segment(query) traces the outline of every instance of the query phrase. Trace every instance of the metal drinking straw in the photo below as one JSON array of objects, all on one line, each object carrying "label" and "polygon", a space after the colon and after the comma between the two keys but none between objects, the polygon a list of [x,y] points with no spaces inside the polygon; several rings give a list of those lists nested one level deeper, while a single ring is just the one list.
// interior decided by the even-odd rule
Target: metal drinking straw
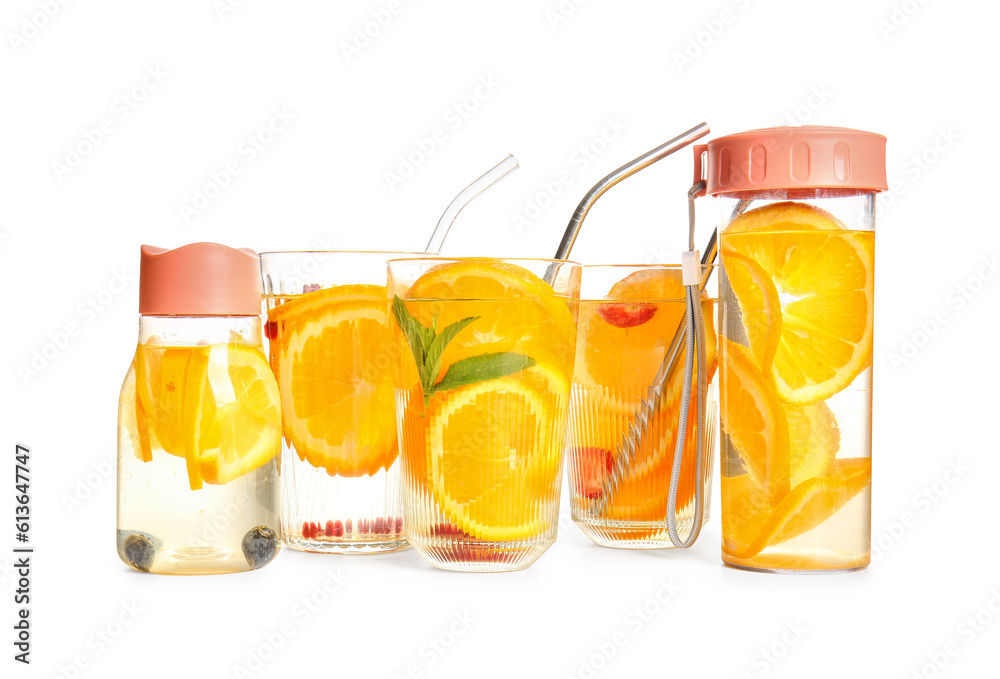
[{"label": "metal drinking straw", "polygon": [[[679,325],[646,397],[634,414],[633,422],[624,436],[610,474],[605,478],[601,495],[592,506],[597,513],[603,514],[610,496],[615,493],[622,479],[633,466],[635,454],[647,432],[651,418],[660,405],[662,390],[668,376],[675,370],[681,346],[687,342],[689,357],[695,348],[694,340],[688,338],[688,328],[695,329],[703,336],[700,314],[700,300],[686,290],[689,313],[685,316],[696,316],[698,320],[688,319]],[[626,178],[708,134],[710,130],[706,123],[701,123],[671,140],[622,166],[605,177],[590,190],[575,210],[556,253],[555,259],[567,259],[586,216],[593,205],[607,190]],[[669,492],[668,532],[673,543],[680,547],[691,546],[699,533],[703,506],[703,495],[701,486],[703,434],[701,422],[704,416],[704,380],[699,378],[698,407],[699,420],[695,519],[687,539],[682,542],[677,534],[675,507],[678,477],[687,418],[688,397],[682,402],[677,449],[674,456],[674,465]],[[717,254],[717,235],[714,231],[701,258],[702,276],[697,290],[703,289],[711,274],[711,267],[706,267],[714,262]],[[694,198],[704,187],[700,181],[689,192],[689,246],[693,251]],[[688,362],[684,392],[690,394],[691,368],[692,357]],[[703,374],[704,348],[699,344],[699,372]],[[555,270],[553,264],[549,269],[547,277],[551,282]],[[697,315],[691,311],[693,304],[697,306]]]}]

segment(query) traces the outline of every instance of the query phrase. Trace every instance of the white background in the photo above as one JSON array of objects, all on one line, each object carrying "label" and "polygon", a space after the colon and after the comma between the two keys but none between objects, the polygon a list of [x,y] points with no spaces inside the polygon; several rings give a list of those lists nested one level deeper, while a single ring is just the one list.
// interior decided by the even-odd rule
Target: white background
[{"label": "white background", "polygon": [[[251,676],[399,676],[414,668],[421,676],[981,677],[997,673],[1000,599],[996,521],[997,304],[996,132],[997,4],[988,2],[742,0],[681,3],[596,0],[579,3],[550,1],[277,2],[4,0],[0,21],[0,251],[4,283],[2,443],[6,456],[0,516],[12,517],[14,442],[33,449],[33,665],[13,662],[13,521],[1,522],[3,677],[231,677],[260,649],[268,659]],[[255,573],[197,578],[152,577],[129,571],[115,556],[115,401],[135,343],[139,244],[174,246],[203,239],[262,250],[316,248],[422,248],[440,212],[459,189],[511,152],[522,167],[461,214],[444,253],[551,256],[573,208],[589,186],[612,169],[704,119],[717,135],[789,122],[859,127],[887,135],[890,194],[879,197],[872,568],[843,576],[777,577],[727,570],[720,562],[718,507],[697,546],[688,552],[620,552],[596,547],[567,521],[549,552],[526,572],[470,576],[434,570],[413,553],[354,559],[283,552],[275,563]],[[682,152],[613,189],[595,208],[573,254],[585,262],[675,261],[684,241],[691,152]],[[270,121],[276,108],[294,117],[252,161],[238,149]],[[193,219],[180,212],[232,160],[240,170]],[[78,160],[68,154],[107,119],[102,139]],[[400,184],[386,180],[411,153],[418,164]],[[318,595],[332,571],[345,580],[333,596]],[[263,646],[283,627],[295,629],[272,654]],[[301,597],[326,600],[306,616]],[[677,590],[665,604],[656,601],[665,583]],[[51,349],[71,323],[76,334]],[[523,224],[531,203],[545,206]],[[962,621],[980,613],[979,631]],[[53,357],[30,367],[36,351]]]}]

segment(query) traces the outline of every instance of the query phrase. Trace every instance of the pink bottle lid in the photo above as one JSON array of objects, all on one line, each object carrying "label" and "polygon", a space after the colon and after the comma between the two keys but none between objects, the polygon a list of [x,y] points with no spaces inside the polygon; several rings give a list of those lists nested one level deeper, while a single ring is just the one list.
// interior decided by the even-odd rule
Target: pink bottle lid
[{"label": "pink bottle lid", "polygon": [[139,297],[139,312],[143,315],[255,316],[260,314],[262,288],[259,257],[253,250],[231,248],[220,244],[203,242],[186,245],[172,250],[146,245],[141,246]]},{"label": "pink bottle lid", "polygon": [[767,128],[743,132],[722,137],[694,147],[695,159],[695,182],[704,179],[707,185],[705,192],[712,195],[798,189],[821,189],[842,190],[847,193],[887,191],[885,163],[886,138],[878,134],[855,129],[820,126]]}]

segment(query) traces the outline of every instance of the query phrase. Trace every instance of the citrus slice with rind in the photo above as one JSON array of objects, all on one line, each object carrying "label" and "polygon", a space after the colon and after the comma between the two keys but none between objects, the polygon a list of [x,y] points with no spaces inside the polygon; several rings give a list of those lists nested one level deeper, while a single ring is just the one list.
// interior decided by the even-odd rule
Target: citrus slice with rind
[{"label": "citrus slice with rind", "polygon": [[270,310],[267,322],[275,324],[271,346],[271,363],[281,388],[283,433],[300,458],[332,475],[347,477],[370,475],[391,466],[398,454],[395,425],[394,374],[398,359],[398,347],[392,339],[385,288],[380,286],[349,285],[312,292]]},{"label": "citrus slice with rind", "polygon": [[[567,378],[551,367],[539,364],[520,373],[434,394],[424,414],[426,434],[413,433],[426,444],[426,459],[414,463],[410,471],[425,478],[431,494],[441,511],[456,527],[479,540],[504,541],[530,538],[546,528],[546,507],[557,498],[560,460],[569,387]],[[422,399],[413,399],[406,410],[414,411],[423,408]],[[407,451],[407,457],[422,454],[418,447]]]},{"label": "citrus slice with rind", "polygon": [[238,344],[218,344],[211,347],[206,373],[205,389],[201,390],[202,402],[198,410],[201,414],[195,443],[199,474],[208,484],[225,484],[264,465],[280,453],[281,445],[280,395],[262,351],[256,347]]},{"label": "citrus slice with rind", "polygon": [[833,412],[823,401],[807,406],[786,406],[785,411],[789,429],[790,451],[789,459],[790,471],[790,483],[793,488],[809,478],[823,476],[836,457],[840,449],[840,431]]},{"label": "citrus slice with rind", "polygon": [[180,457],[185,457],[185,437],[182,425],[183,401],[187,388],[191,359],[194,349],[185,347],[139,344],[135,358],[136,374],[136,392],[151,431],[164,451]]},{"label": "citrus slice with rind", "polygon": [[[732,222],[721,235],[723,253],[736,253],[755,262],[772,280],[781,300],[781,333],[769,374],[782,401],[795,405],[805,405],[826,399],[846,387],[871,364],[874,302],[874,233],[870,231],[851,231],[827,212],[804,203],[782,202],[751,210]],[[738,289],[738,282],[732,287],[738,299],[753,296],[750,289]]]},{"label": "citrus slice with rind", "polygon": [[135,359],[133,359],[121,391],[119,408],[122,413],[122,421],[128,435],[133,454],[141,461],[148,462],[152,460],[152,453],[151,434],[148,420],[136,389],[136,380]]},{"label": "citrus slice with rind", "polygon": [[731,506],[724,520],[724,552],[738,561],[751,559],[767,548],[784,542],[803,534],[825,522],[869,485],[871,466],[870,458],[836,459],[829,467],[824,476],[810,478],[796,485],[775,508],[769,511],[753,511],[754,489],[748,474],[723,480],[730,485],[723,491],[744,499],[744,511]]},{"label": "citrus slice with rind", "polygon": [[[730,250],[722,249],[722,260],[727,281],[738,301],[741,326],[744,334],[757,363],[766,373],[770,372],[771,365],[778,348],[782,326],[781,305],[778,292],[771,278],[755,261]],[[733,329],[726,328],[726,334],[733,337]]]},{"label": "citrus slice with rind", "polygon": [[723,338],[720,381],[722,406],[721,419],[723,428],[755,483],[764,490],[769,506],[775,506],[790,490],[790,473],[789,469],[790,447],[788,420],[774,388],[757,366],[750,350],[746,347]]},{"label": "citrus slice with rind", "polygon": [[443,376],[453,363],[466,357],[492,352],[516,352],[568,371],[573,367],[576,343],[576,308],[567,297],[558,295],[550,285],[524,267],[493,259],[474,258],[437,265],[424,272],[405,293],[408,308],[412,315],[424,325],[442,330],[451,324],[470,317],[481,318],[465,329],[442,352],[439,375]]},{"label": "citrus slice with rind", "polygon": [[381,303],[386,303],[386,291],[384,286],[363,284],[349,284],[330,287],[303,294],[288,297],[286,301],[267,311],[268,321],[276,321],[291,317],[320,313],[333,302],[358,301],[366,300]]}]

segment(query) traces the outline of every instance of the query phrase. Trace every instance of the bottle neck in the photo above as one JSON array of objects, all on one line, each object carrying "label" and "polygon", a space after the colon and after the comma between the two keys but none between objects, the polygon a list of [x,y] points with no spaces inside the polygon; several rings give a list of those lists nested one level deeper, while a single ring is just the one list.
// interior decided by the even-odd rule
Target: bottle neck
[{"label": "bottle neck", "polygon": [[232,342],[262,347],[260,316],[163,316],[141,315],[139,325],[139,343],[166,346],[193,346]]}]

